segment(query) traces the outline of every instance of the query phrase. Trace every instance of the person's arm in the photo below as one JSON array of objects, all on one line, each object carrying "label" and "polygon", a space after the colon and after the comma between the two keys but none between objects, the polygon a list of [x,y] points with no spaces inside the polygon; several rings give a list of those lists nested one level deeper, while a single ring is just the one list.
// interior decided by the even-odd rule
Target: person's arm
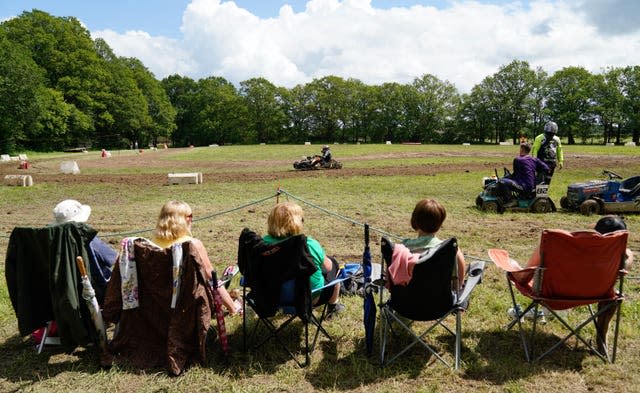
[{"label": "person's arm", "polygon": [[333,268],[333,264],[331,260],[327,257],[325,255],[322,265],[322,270],[323,272],[327,272],[331,270]]},{"label": "person's arm", "polygon": [[625,269],[630,269],[632,264],[633,264],[634,255],[632,251],[631,250],[627,248],[626,251]]},{"label": "person's arm", "polygon": [[558,164],[558,168],[561,169],[563,168],[563,152],[561,142],[559,137],[557,137],[556,136],[558,145],[556,151]]},{"label": "person's arm", "polygon": [[536,164],[536,170],[537,172],[548,173],[550,169],[546,163],[536,157],[534,157]]},{"label": "person's arm", "polygon": [[533,157],[537,157],[538,152],[541,145],[541,140],[540,136],[537,136],[534,140],[534,141],[531,152],[531,156]]},{"label": "person's arm", "polygon": [[208,281],[212,279],[212,274],[213,268],[209,258],[206,250],[203,244],[199,239],[194,238],[190,240],[194,246],[202,264],[204,278]]},{"label": "person's arm", "polygon": [[458,249],[456,254],[457,268],[458,273],[457,276],[457,283],[454,284],[457,286],[457,289],[461,289],[464,280],[466,269],[466,264],[463,252],[459,249]]}]

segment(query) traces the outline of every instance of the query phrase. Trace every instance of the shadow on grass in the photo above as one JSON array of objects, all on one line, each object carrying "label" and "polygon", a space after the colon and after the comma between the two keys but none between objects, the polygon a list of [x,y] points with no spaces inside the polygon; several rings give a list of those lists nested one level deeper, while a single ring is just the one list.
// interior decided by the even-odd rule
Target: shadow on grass
[{"label": "shadow on grass", "polygon": [[99,354],[94,347],[83,348],[79,347],[70,352],[64,352],[60,346],[46,346],[39,355],[31,338],[26,339],[16,335],[11,337],[0,345],[0,380],[6,380],[21,385],[16,391],[24,390],[30,385],[43,379],[47,379],[71,370],[87,373],[101,372],[99,365]]},{"label": "shadow on grass", "polygon": [[[269,333],[264,326],[259,326],[257,331],[253,331],[255,320],[248,328],[248,334],[254,334],[253,338],[248,336],[245,352],[242,324],[241,322],[234,330],[228,333],[228,338],[230,349],[229,357],[225,358],[222,353],[219,340],[215,337],[207,348],[207,367],[218,373],[226,373],[238,378],[242,378],[259,374],[270,374],[275,372],[283,365],[291,360],[289,354],[272,338],[259,347],[255,347]],[[279,336],[280,340],[284,343],[300,362],[304,362],[303,325],[300,320],[294,320]],[[311,326],[309,327],[310,343],[313,338]],[[318,338],[319,344],[323,338]],[[318,344],[315,351],[319,351]]]},{"label": "shadow on grass", "polygon": [[[560,371],[570,370],[577,371],[581,370],[585,357],[591,356],[583,345],[576,345],[570,340],[571,344],[565,343],[540,361],[529,363],[526,360],[519,335],[517,330],[503,331],[505,330],[479,332],[470,334],[477,338],[477,346],[473,352],[463,352],[464,372],[463,378],[484,381],[489,381],[496,384],[500,384],[525,378],[540,373],[546,373],[551,370]],[[534,349],[534,357],[538,356],[560,340],[559,336],[541,331],[537,331]]]}]

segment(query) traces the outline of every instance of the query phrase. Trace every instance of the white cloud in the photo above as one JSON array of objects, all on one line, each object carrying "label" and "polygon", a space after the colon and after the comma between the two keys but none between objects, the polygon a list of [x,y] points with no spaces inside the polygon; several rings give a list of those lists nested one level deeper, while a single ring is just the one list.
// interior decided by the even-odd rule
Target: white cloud
[{"label": "white cloud", "polygon": [[425,74],[431,74],[454,83],[463,93],[514,59],[527,61],[534,67],[541,67],[550,73],[567,66],[582,66],[596,73],[604,67],[640,64],[640,32],[628,32],[624,35],[604,35],[582,8],[563,1],[534,0],[525,5],[517,1],[502,6],[462,0],[445,9],[417,5],[410,8],[374,9],[369,0],[310,0],[304,12],[294,13],[290,6],[284,5],[276,18],[262,19],[228,1],[210,0],[193,0],[184,11],[181,30],[182,38],[178,40],[150,36],[142,32],[131,32],[121,35],[108,31],[93,33],[105,39],[118,55],[138,58],[159,78],[176,73],[196,79],[209,76],[221,76],[236,84],[249,78],[261,76],[278,85],[289,87],[328,75],[356,78],[370,85],[393,81],[405,83]]},{"label": "white cloud", "polygon": [[118,56],[138,58],[156,77],[160,79],[172,74],[189,75],[193,75],[196,71],[198,66],[193,57],[189,48],[184,46],[178,41],[172,39],[161,37],[152,37],[148,33],[141,31],[128,31],[123,34],[119,34],[111,30],[96,31],[91,33],[93,38],[101,38],[105,40]]}]

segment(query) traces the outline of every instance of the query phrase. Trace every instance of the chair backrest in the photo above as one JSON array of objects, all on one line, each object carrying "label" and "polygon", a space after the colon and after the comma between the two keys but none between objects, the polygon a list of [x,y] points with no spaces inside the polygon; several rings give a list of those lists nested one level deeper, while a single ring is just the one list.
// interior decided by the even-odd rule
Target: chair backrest
[{"label": "chair backrest", "polygon": [[561,230],[543,230],[540,248],[542,272],[534,286],[539,288],[539,296],[550,299],[578,300],[583,299],[601,299],[613,297],[614,292],[614,286],[617,280],[619,271],[623,266],[628,235],[628,231],[618,231],[603,235],[593,231],[587,231],[569,232]]},{"label": "chair backrest", "polygon": [[252,290],[250,294],[256,312],[262,317],[274,316],[282,301],[288,301],[284,297],[291,299],[289,287],[289,293],[282,289],[283,285],[291,280],[295,283],[293,291],[296,313],[305,319],[311,309],[309,278],[317,269],[309,252],[305,235],[293,236],[275,244],[267,244],[254,232],[246,228],[240,234],[238,254],[238,265],[244,277],[244,284]]},{"label": "chair backrest", "polygon": [[[411,281],[405,286],[392,284],[390,288],[392,308],[402,315],[413,320],[434,320],[444,315],[452,309],[455,300],[455,296],[452,290],[452,276],[456,264],[457,242],[456,238],[450,238],[439,245],[423,252],[413,269]],[[392,261],[387,260],[387,265]]]},{"label": "chair backrest", "polygon": [[[180,244],[182,254],[175,254],[175,246],[171,248],[161,248],[145,238],[137,238],[123,241],[119,259],[114,266],[113,273],[107,289],[103,311],[103,317],[107,322],[118,323],[118,332],[112,340],[113,352],[131,361],[136,367],[143,368],[166,366],[171,374],[179,374],[187,364],[193,361],[204,363],[205,357],[206,333],[211,323],[212,315],[213,296],[205,276],[204,266],[196,246],[190,240]],[[122,256],[129,241],[133,242],[133,255],[128,261]],[[174,303],[174,267],[179,265],[178,286]],[[136,272],[135,278],[122,272],[128,267]],[[174,266],[174,253],[179,260]]]},{"label": "chair backrest", "polygon": [[61,343],[65,349],[72,349],[78,345],[85,345],[97,337],[91,323],[90,313],[81,295],[82,286],[75,260],[77,256],[82,256],[86,264],[90,261],[88,244],[96,236],[96,231],[86,224],[72,222],[64,224],[39,228],[17,227],[12,231],[7,250],[5,266],[5,275],[11,301],[18,320],[19,333],[24,336],[46,325],[47,321],[56,320]]}]

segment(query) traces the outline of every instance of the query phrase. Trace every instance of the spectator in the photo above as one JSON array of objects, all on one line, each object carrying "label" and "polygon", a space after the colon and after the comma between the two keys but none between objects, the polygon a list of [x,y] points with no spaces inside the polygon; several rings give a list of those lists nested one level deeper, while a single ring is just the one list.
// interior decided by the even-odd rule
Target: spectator
[{"label": "spectator", "polygon": [[[117,258],[117,252],[101,239],[97,235],[88,243],[89,255],[91,259],[89,264],[90,268],[91,281],[94,287],[99,305],[103,302],[107,284],[111,276],[112,268]],[[70,222],[86,223],[91,215],[91,207],[88,205],[84,205],[76,200],[68,199],[59,203],[54,207],[53,212],[55,224],[62,224]]]},{"label": "spectator", "polygon": [[[269,214],[268,219],[268,235],[265,235],[263,239],[267,244],[274,244],[280,242],[288,237],[298,235],[303,233],[304,214],[302,208],[294,202],[283,202],[275,205]],[[332,281],[337,277],[338,271],[338,263],[333,259],[326,256],[325,252],[319,242],[311,237],[307,235],[307,244],[314,263],[318,269],[310,276],[310,286],[312,291],[321,287]],[[327,287],[313,298],[313,305],[319,305],[328,303],[327,318],[340,313],[346,308],[339,303],[340,287],[339,283],[331,287]]]},{"label": "spectator", "polygon": [[[446,218],[446,210],[436,199],[422,199],[416,204],[411,217],[411,226],[417,233],[417,238],[409,239],[404,239],[402,243],[413,253],[420,253],[428,249],[436,246],[444,241],[435,236]],[[466,271],[464,254],[458,249],[456,258],[457,262],[457,267],[453,271],[455,281],[453,285],[454,289],[460,289],[462,285],[464,275]]]},{"label": "spectator", "polygon": [[[168,248],[175,244],[190,241],[202,258],[207,274],[205,279],[211,281],[213,269],[206,250],[202,242],[196,238],[192,237],[191,230],[193,217],[192,210],[187,203],[180,201],[168,201],[162,207],[156,225],[155,233],[152,241],[159,246],[163,248]],[[229,294],[224,286],[219,286],[218,290],[224,305],[227,309],[230,315],[242,314],[243,310],[241,305],[234,301]]]},{"label": "spectator", "polygon": [[532,149],[531,155],[543,161],[549,168],[549,172],[545,174],[541,174],[540,181],[544,181],[545,184],[550,184],[553,175],[556,167],[559,169],[563,169],[563,152],[560,139],[557,135],[558,127],[556,123],[551,120],[544,125],[544,133],[540,134],[535,138]]}]

